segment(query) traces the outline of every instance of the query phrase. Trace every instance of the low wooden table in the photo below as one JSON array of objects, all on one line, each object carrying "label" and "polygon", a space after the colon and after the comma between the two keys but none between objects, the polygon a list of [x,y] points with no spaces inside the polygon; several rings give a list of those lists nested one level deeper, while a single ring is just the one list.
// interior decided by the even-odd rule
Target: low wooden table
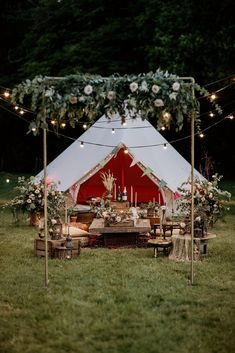
[{"label": "low wooden table", "polygon": [[103,217],[98,219],[94,219],[92,223],[89,228],[89,232],[97,234],[98,233],[102,234],[104,238],[104,246],[127,245],[137,245],[138,237],[140,233],[146,233],[151,231],[150,222],[148,219],[138,219],[134,226],[123,226],[123,225],[119,227],[118,225],[112,226],[104,226],[104,221]]}]

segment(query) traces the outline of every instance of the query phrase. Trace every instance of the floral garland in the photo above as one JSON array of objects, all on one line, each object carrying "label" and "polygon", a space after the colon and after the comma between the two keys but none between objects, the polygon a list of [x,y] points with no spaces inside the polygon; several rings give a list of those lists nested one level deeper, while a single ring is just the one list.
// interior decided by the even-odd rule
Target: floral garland
[{"label": "floral garland", "polygon": [[[159,130],[163,126],[174,125],[177,131],[182,128],[185,116],[189,121],[194,113],[196,125],[200,126],[200,120],[198,115],[199,107],[198,101],[192,93],[193,90],[207,97],[209,96],[209,92],[197,84],[184,81],[180,77],[158,70],[154,73],[152,72],[145,74],[120,76],[116,74],[108,77],[94,76],[86,74],[74,75],[63,78],[54,78],[38,76],[31,80],[24,81],[13,89],[12,100],[14,104],[30,105],[31,110],[35,112],[36,116],[35,120],[31,122],[30,129],[34,126],[35,135],[41,127],[48,127],[48,122],[54,121],[58,125],[64,122],[68,122],[73,128],[80,119],[92,122],[104,114],[110,119],[118,112],[124,122],[128,113],[132,117],[141,116],[142,120],[152,117],[156,118],[156,125]],[[215,108],[221,113],[220,109],[215,103]]]}]

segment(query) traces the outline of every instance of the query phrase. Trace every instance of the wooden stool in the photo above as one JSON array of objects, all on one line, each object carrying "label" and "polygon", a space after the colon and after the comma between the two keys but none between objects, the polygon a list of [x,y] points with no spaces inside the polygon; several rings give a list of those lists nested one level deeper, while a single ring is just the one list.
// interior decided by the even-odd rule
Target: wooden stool
[{"label": "wooden stool", "polygon": [[161,249],[163,249],[163,253],[166,255],[169,255],[170,249],[171,251],[172,243],[171,239],[167,240],[161,238],[159,239],[152,239],[148,240],[148,244],[154,248],[154,257],[156,258],[158,255],[158,251]]}]

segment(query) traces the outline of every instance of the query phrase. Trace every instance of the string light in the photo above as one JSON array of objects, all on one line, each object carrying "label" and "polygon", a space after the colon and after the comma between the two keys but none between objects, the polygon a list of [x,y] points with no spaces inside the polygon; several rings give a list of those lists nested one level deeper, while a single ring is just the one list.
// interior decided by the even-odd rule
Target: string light
[{"label": "string light", "polygon": [[228,116],[228,119],[233,120],[234,118],[234,116],[232,114]]},{"label": "string light", "polygon": [[162,131],[166,130],[165,126],[162,126],[161,129]]},{"label": "string light", "polygon": [[24,113],[25,113],[23,109],[22,108],[19,112],[20,115],[24,115]]},{"label": "string light", "polygon": [[20,108],[16,105],[14,108],[16,111]]},{"label": "string light", "polygon": [[84,148],[84,142],[82,140],[80,143],[80,147],[83,148]]},{"label": "string light", "polygon": [[213,101],[217,98],[216,94],[214,93],[212,93],[210,97],[210,100]]},{"label": "string light", "polygon": [[6,179],[6,183],[9,183],[10,181],[10,179]]},{"label": "string light", "polygon": [[10,94],[9,90],[6,90],[4,93],[4,97],[7,98],[11,97],[10,96]]},{"label": "string light", "polygon": [[166,143],[164,143],[163,148],[166,149],[167,149],[167,147]]},{"label": "string light", "polygon": [[85,123],[84,122],[83,127],[86,131],[87,127],[87,124]]},{"label": "string light", "polygon": [[115,130],[116,129],[112,128],[112,134],[115,134]]},{"label": "string light", "polygon": [[128,154],[128,150],[129,149],[125,148],[124,153],[127,154]]},{"label": "string light", "polygon": [[126,122],[124,122],[123,121],[122,126],[126,126]]},{"label": "string light", "polygon": [[214,117],[214,113],[212,112],[210,112],[209,115],[210,117]]},{"label": "string light", "polygon": [[203,135],[205,134],[201,133],[199,134],[200,138],[203,138],[205,136]]},{"label": "string light", "polygon": [[54,125],[56,124],[56,120],[52,119],[54,120],[51,120],[51,124]]},{"label": "string light", "polygon": [[62,122],[64,123],[61,123],[60,127],[63,128],[67,127],[66,126],[66,123]]}]

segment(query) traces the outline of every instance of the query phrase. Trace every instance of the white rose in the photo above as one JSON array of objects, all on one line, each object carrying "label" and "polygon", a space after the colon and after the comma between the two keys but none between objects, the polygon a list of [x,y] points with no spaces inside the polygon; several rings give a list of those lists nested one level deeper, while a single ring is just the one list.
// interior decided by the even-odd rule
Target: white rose
[{"label": "white rose", "polygon": [[116,98],[116,93],[113,91],[109,91],[107,94],[107,99],[112,100]]},{"label": "white rose", "polygon": [[84,89],[84,93],[88,95],[90,95],[93,91],[93,89],[91,85],[86,85]]},{"label": "white rose", "polygon": [[76,96],[70,96],[69,100],[71,104],[76,104],[78,100]]},{"label": "white rose", "polygon": [[164,101],[163,103],[162,99],[156,99],[154,102],[154,106],[157,107],[163,107],[164,105]]},{"label": "white rose", "polygon": [[172,89],[175,91],[179,91],[180,87],[180,84],[178,82],[174,82],[172,86]]},{"label": "white rose", "polygon": [[121,222],[121,218],[122,217],[118,216],[117,215],[116,220],[118,223]]},{"label": "white rose", "polygon": [[133,92],[137,91],[138,87],[138,84],[136,82],[132,82],[129,87],[130,87],[131,92]]},{"label": "white rose", "polygon": [[156,94],[160,91],[160,87],[157,85],[153,85],[152,88],[152,92]]}]

